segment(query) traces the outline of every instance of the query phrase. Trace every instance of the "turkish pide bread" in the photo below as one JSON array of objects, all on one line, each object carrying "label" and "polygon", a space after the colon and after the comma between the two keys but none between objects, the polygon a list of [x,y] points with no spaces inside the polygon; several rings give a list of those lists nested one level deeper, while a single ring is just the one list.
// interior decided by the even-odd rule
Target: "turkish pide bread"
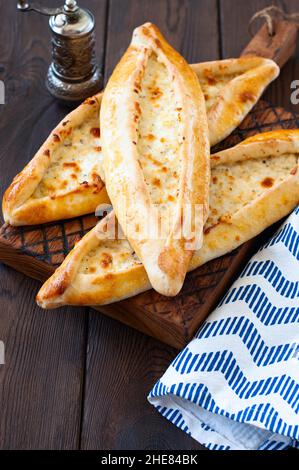
[{"label": "turkish pide bread", "polygon": [[[63,120],[51,133],[48,139],[25,169],[16,177],[6,192],[3,201],[4,220],[12,225],[26,225],[47,222],[76,216],[95,211],[100,202],[107,202],[108,196],[99,176],[103,176],[101,163],[102,155],[98,124],[102,92],[88,100],[67,116]],[[205,96],[209,129],[210,142],[213,146],[231,133],[241,122],[267,86],[278,74],[279,68],[273,61],[255,57],[230,59],[191,65],[198,77]],[[93,155],[98,170],[93,173],[87,170],[90,179],[82,179],[83,173],[73,161],[74,155],[80,159],[77,163],[81,166],[86,156],[89,169],[93,167],[90,159]]]},{"label": "turkish pide bread", "polygon": [[104,184],[101,178],[101,142],[99,124],[99,109],[102,95],[100,94],[89,99],[67,116],[63,120],[53,131],[37,153],[20,174],[16,176],[11,185],[6,191],[3,201],[3,212],[5,221],[13,225],[26,225],[42,223],[81,215],[93,212],[98,205],[109,201]]},{"label": "turkish pide bread", "polygon": [[[188,270],[193,270],[210,260],[231,251],[286,215],[299,204],[299,130],[282,130],[257,135],[246,140],[234,147],[211,156],[210,213],[205,225],[203,247],[194,253]],[[52,276],[42,287],[37,297],[38,304],[44,308],[55,308],[66,304],[75,305],[103,305],[135,295],[150,288],[150,284],[145,270],[128,242],[124,239],[114,239],[112,222],[113,214],[108,215],[79,242]]]},{"label": "turkish pide bread", "polygon": [[208,204],[210,169],[210,155],[208,125],[204,98],[196,75],[184,59],[169,45],[156,27],[149,22],[135,29],[131,44],[113,73],[104,92],[100,114],[100,121],[102,137],[103,165],[107,192],[124,233],[144,266],[154,289],[167,296],[176,295],[181,289],[193,251],[201,246],[203,226],[208,214]]},{"label": "turkish pide bread", "polygon": [[270,82],[274,80],[279,74],[279,67],[273,60],[257,57],[241,57],[241,58],[218,61],[207,62],[193,65],[193,69],[196,73],[200,82],[205,97],[208,117],[210,137],[210,145],[212,146],[218,143],[228,136],[242,121],[256,103]]}]

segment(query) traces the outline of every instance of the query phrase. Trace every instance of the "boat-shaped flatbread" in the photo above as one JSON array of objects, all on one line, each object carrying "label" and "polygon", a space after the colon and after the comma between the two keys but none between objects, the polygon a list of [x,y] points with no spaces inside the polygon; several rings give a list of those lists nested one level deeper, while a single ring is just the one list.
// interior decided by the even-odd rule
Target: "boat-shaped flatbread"
[{"label": "boat-shaped flatbread", "polygon": [[167,296],[176,295],[181,289],[193,251],[201,246],[203,226],[208,214],[208,204],[210,165],[209,133],[204,98],[196,75],[183,58],[169,45],[156,27],[149,22],[135,29],[131,44],[114,71],[105,89],[100,114],[104,171],[106,188],[118,220],[126,236],[145,268],[155,290]]},{"label": "boat-shaped flatbread", "polygon": [[93,212],[98,205],[109,201],[104,184],[101,178],[102,162],[101,142],[99,124],[99,109],[102,95],[100,94],[87,100],[59,123],[37,153],[20,174],[17,175],[5,193],[3,200],[3,213],[5,222],[15,225],[26,225],[37,224],[81,215]]},{"label": "boat-shaped flatbread", "polygon": [[238,127],[249,112],[256,103],[270,82],[274,80],[279,74],[279,67],[273,60],[257,57],[241,57],[241,58],[195,64],[193,68],[197,75],[201,85],[205,98],[207,110],[210,136],[210,143],[211,147],[218,143],[228,136],[234,129]]},{"label": "boat-shaped flatbread", "polygon": [[[203,247],[194,253],[188,270],[193,270],[210,260],[229,252],[258,234],[266,228],[286,215],[299,204],[299,130],[282,130],[257,135],[234,147],[211,156],[210,215],[205,225]],[[42,287],[37,297],[38,304],[44,308],[53,308],[68,304],[73,305],[103,305],[133,296],[150,288],[150,283],[145,270],[127,241],[123,239],[116,239],[114,235],[113,217],[111,213],[108,218],[104,219],[79,242],[52,276]]]}]

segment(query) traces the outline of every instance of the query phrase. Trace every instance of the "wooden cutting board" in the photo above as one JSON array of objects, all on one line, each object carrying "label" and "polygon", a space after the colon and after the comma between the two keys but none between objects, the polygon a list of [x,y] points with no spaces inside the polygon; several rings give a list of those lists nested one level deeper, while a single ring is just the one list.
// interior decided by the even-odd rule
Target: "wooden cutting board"
[{"label": "wooden cutting board", "polygon": [[[166,298],[152,290],[126,300],[107,306],[96,308],[101,312],[177,348],[181,348],[188,342],[242,268],[256,246],[260,246],[261,240],[259,236],[231,253],[210,262],[187,275],[186,281],[181,293],[176,298]],[[94,214],[73,219],[36,226],[15,227],[5,224],[0,230],[0,261],[37,280],[45,281],[62,261],[78,240],[96,224],[97,220]],[[245,138],[260,132],[264,132],[275,129],[299,127],[299,117],[281,108],[260,101],[235,132],[213,150],[219,150],[235,145]],[[243,53],[272,57],[281,67],[291,55],[294,50],[296,39],[296,27],[281,21],[277,26],[277,35],[273,38],[269,38],[265,25],[258,33]]]}]

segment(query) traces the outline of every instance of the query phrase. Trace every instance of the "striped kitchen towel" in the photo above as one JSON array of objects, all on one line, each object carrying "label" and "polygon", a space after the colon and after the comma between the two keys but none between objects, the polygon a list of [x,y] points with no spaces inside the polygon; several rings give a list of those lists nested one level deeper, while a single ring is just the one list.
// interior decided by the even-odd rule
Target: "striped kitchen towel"
[{"label": "striped kitchen towel", "polygon": [[299,235],[299,206],[273,237],[249,262],[240,276],[188,346],[180,352],[161,379],[155,385],[148,398],[162,415],[209,449],[251,449],[283,449],[289,446],[299,447]]}]

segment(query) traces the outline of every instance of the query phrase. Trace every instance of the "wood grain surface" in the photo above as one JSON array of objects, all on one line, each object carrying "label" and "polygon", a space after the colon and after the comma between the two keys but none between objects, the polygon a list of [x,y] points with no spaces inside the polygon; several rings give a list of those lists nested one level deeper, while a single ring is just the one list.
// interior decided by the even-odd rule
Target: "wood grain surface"
[{"label": "wood grain surface", "polygon": [[[45,312],[35,306],[34,299],[40,284],[1,264],[0,269],[0,340],[4,341],[6,350],[6,364],[0,367],[0,449],[200,449],[200,445],[162,418],[146,401],[146,395],[176,354],[174,349],[101,315],[90,309],[70,308]],[[96,16],[98,59],[103,65],[105,80],[128,44],[133,27],[147,20],[157,23],[170,40],[190,62],[237,56],[248,42],[247,23],[251,14],[270,3],[262,0],[98,0],[81,0],[81,5],[90,8]],[[13,177],[33,155],[54,125],[67,111],[66,107],[59,104],[48,95],[44,85],[44,79],[49,61],[49,36],[46,18],[33,14],[16,14],[14,1],[0,0],[2,24],[0,31],[0,79],[4,80],[6,88],[6,105],[0,107],[0,159],[1,195]],[[281,79],[271,86],[267,96],[275,104],[290,107],[290,82],[299,77],[299,61],[294,59],[283,70]],[[274,3],[293,11],[299,8],[297,0],[288,0]],[[56,6],[62,2],[47,0],[47,5]],[[298,113],[298,106],[292,106]]]},{"label": "wood grain surface", "polygon": [[[179,349],[185,346],[191,339],[240,271],[255,248],[260,246],[260,237],[256,237],[235,250],[226,255],[209,262],[187,275],[184,285],[180,293],[175,298],[168,298],[159,294],[152,289],[141,294],[113,304],[95,308],[108,316]],[[45,281],[63,261],[68,253],[74,246],[98,221],[94,214],[35,226],[15,227],[5,223],[0,230],[0,261],[29,276],[41,281]],[[277,129],[299,127],[299,120],[298,115],[260,100],[238,128],[226,139],[217,146],[217,150],[228,148],[257,133]],[[258,36],[250,42],[256,50],[259,46],[260,40]],[[276,46],[271,54],[276,53]],[[269,56],[272,51],[267,50]]]}]

